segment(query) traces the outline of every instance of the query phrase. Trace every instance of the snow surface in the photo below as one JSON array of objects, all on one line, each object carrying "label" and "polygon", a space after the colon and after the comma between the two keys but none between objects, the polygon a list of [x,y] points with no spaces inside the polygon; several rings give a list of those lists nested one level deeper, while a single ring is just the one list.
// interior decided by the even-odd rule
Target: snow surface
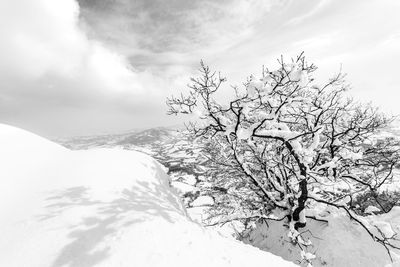
[{"label": "snow surface", "polygon": [[192,202],[192,206],[197,207],[202,206],[213,205],[214,203],[214,201],[212,197],[208,196],[201,196],[199,197]]},{"label": "snow surface", "polygon": [[[396,250],[392,250],[393,261],[392,263],[384,247],[371,239],[367,232],[354,222],[349,219],[344,212],[335,209],[331,209],[326,217],[322,218],[330,221],[327,223],[308,219],[306,228],[302,229],[304,240],[312,240],[312,246],[309,247],[307,252],[316,255],[316,259],[312,261],[314,267],[324,266],[343,267],[400,267],[400,258]],[[300,253],[296,246],[290,243],[287,237],[287,231],[283,222],[272,221],[268,221],[269,228],[265,225],[260,225],[246,237],[244,238],[244,242],[252,244],[260,248],[280,256],[287,260],[295,262],[301,262],[302,266],[306,266],[305,262],[300,260],[308,255]],[[394,207],[390,213],[381,215],[373,215],[365,217],[365,220],[373,222],[383,230],[390,237],[393,233],[393,229],[399,230],[400,226],[400,207]]]},{"label": "snow surface", "polygon": [[295,266],[278,257],[232,239],[224,238],[217,233],[203,228],[189,219],[176,193],[171,190],[169,177],[165,173],[161,165],[151,158],[138,152],[115,149],[102,149],[82,151],[71,151],[49,141],[25,131],[9,126],[0,124],[0,219],[0,266],[136,266],[286,266]]}]

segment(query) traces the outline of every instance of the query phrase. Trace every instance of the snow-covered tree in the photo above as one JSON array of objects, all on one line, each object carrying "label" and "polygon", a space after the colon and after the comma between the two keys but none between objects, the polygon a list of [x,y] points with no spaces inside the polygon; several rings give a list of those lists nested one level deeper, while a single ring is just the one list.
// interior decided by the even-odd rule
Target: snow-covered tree
[{"label": "snow-covered tree", "polygon": [[[216,210],[220,223],[236,220],[247,222],[263,219],[268,220],[288,220],[290,239],[304,250],[310,243],[302,238],[298,230],[306,226],[307,219],[318,219],[318,215],[314,210],[317,205],[326,205],[343,210],[356,222],[367,231],[374,240],[382,244],[389,252],[391,248],[397,248],[394,242],[395,233],[388,235],[385,231],[363,219],[354,201],[367,194],[374,199],[379,212],[387,212],[392,208],[379,198],[381,187],[392,180],[394,171],[399,159],[399,145],[396,140],[379,136],[379,132],[392,121],[372,106],[359,104],[345,95],[349,87],[344,80],[344,75],[339,73],[324,84],[318,84],[313,77],[316,66],[307,62],[303,54],[288,62],[280,58],[277,70],[264,69],[261,78],[250,77],[243,87],[234,87],[234,99],[225,103],[218,94],[227,80],[201,62],[200,77],[191,79],[188,95],[168,98],[169,114],[196,114],[197,118],[189,124],[188,128],[192,134],[207,141],[211,176],[209,190],[214,193]],[[312,256],[307,254],[307,261],[311,260]]]}]

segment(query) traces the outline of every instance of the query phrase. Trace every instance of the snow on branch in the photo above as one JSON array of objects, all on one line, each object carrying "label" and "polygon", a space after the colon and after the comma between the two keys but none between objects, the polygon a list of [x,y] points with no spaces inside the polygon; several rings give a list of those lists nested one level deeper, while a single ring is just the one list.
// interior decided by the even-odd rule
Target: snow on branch
[{"label": "snow on branch", "polygon": [[[208,144],[207,149],[204,153],[209,155],[210,164],[209,175],[213,178],[209,181],[216,186],[227,188],[226,192],[210,190],[210,194],[214,194],[216,200],[214,213],[238,215],[237,211],[262,211],[254,218],[262,218],[277,209],[283,211],[291,226],[292,237],[301,228],[306,227],[308,212],[312,213],[311,203],[326,204],[344,209],[352,219],[364,223],[355,214],[354,200],[369,194],[375,198],[381,212],[388,212],[390,208],[378,198],[383,186],[392,180],[394,170],[398,167],[400,146],[397,140],[379,137],[379,132],[391,123],[392,118],[386,116],[370,105],[362,105],[347,97],[346,93],[349,88],[342,73],[338,73],[325,83],[318,83],[312,75],[317,69],[315,65],[307,63],[303,53],[287,62],[282,57],[278,60],[279,66],[275,71],[264,67],[261,77],[250,76],[243,87],[234,86],[230,97],[223,98],[234,100],[220,101],[216,94],[223,89],[226,79],[201,62],[199,78],[191,78],[188,95],[168,98],[169,114],[196,114],[194,122],[187,126],[191,134]],[[364,228],[378,242],[388,248],[398,248],[389,242],[390,238],[372,234],[371,229],[364,224]],[[336,204],[340,200],[342,204]]]}]

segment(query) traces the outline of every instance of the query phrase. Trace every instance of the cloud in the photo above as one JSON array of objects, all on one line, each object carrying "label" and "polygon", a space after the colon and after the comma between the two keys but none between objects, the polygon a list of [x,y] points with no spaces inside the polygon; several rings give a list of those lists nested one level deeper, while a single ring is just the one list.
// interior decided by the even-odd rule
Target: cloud
[{"label": "cloud", "polygon": [[[79,134],[104,130],[111,124],[114,131],[117,124],[111,121],[121,119],[118,127],[144,127],[156,121],[152,116],[158,115],[163,108],[159,102],[155,103],[154,98],[163,101],[163,97],[157,88],[163,84],[163,80],[147,72],[134,72],[126,58],[112,51],[99,42],[88,38],[79,26],[79,7],[77,2],[70,0],[53,1],[49,0],[14,0],[0,2],[0,22],[2,26],[0,32],[0,106],[0,120],[21,126],[48,135],[60,135]],[[149,117],[148,121],[144,118],[144,114]]]},{"label": "cloud", "polygon": [[79,0],[79,4],[73,0],[9,0],[0,2],[0,24],[0,34],[0,121],[13,124],[47,135],[70,135],[109,132],[176,123],[175,118],[166,118],[165,97],[184,88],[190,77],[194,75],[201,59],[227,76],[230,84],[240,84],[251,74],[259,74],[262,65],[269,64],[282,54],[289,57],[305,51],[311,61],[315,62],[320,68],[318,72],[323,78],[338,70],[341,64],[354,88],[354,95],[363,100],[373,100],[388,111],[400,113],[395,97],[386,97],[397,93],[397,65],[400,59],[399,47],[400,25],[398,18],[400,6],[397,0],[356,0],[347,2],[326,0],[223,0],[219,1],[209,0],[190,1],[184,0],[136,0]]},{"label": "cloud", "polygon": [[0,23],[7,26],[0,29],[0,72],[0,121],[20,126],[45,135],[74,135],[145,127],[173,123],[174,119],[165,117],[165,98],[176,88],[185,87],[189,76],[194,73],[200,59],[233,46],[245,37],[251,35],[256,23],[277,1],[236,0],[215,2],[210,0],[200,1],[129,1],[83,0],[78,3],[73,0],[36,0],[12,0],[0,2]]},{"label": "cloud", "polygon": [[348,73],[347,79],[353,86],[351,92],[357,100],[366,102],[371,101],[387,112],[400,114],[400,110],[396,97],[387,97],[398,95],[397,76],[397,63],[400,59],[400,40],[399,36],[400,22],[398,16],[400,9],[398,1],[394,0],[379,1],[375,0],[367,1],[357,0],[345,2],[331,1],[295,0],[268,14],[253,30],[254,34],[232,47],[205,60],[228,75],[228,79],[231,83],[238,84],[251,74],[259,74],[262,65],[273,65],[277,58],[282,55],[289,59],[304,51],[309,61],[313,62],[319,67],[317,74],[322,78],[327,78],[343,66],[343,71]]},{"label": "cloud", "polygon": [[157,0],[151,1],[143,0],[135,1],[121,0],[117,1],[97,0],[79,0],[82,7],[81,16],[92,30],[91,34],[96,38],[104,40],[132,59],[131,63],[136,69],[154,68],[156,64],[163,70],[167,67],[177,65],[198,63],[202,56],[218,53],[241,42],[245,38],[252,36],[254,29],[261,19],[278,6],[286,1],[270,0],[263,1],[253,0],[225,0],[219,1],[209,0],[193,1],[179,0],[169,1]]}]

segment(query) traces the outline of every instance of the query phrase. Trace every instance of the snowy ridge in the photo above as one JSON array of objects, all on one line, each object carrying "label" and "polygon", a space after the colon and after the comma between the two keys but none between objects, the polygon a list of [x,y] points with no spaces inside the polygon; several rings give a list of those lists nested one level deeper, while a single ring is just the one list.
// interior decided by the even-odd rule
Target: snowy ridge
[{"label": "snowy ridge", "polygon": [[0,187],[0,266],[197,266],[247,266],[255,264],[259,266],[295,266],[280,258],[230,239],[224,238],[214,232],[205,229],[189,220],[179,199],[169,186],[170,182],[161,165],[151,158],[141,153],[116,149],[100,149],[84,151],[71,151],[44,139],[16,128],[0,124],[0,160],[2,164],[0,171],[1,182]]}]

